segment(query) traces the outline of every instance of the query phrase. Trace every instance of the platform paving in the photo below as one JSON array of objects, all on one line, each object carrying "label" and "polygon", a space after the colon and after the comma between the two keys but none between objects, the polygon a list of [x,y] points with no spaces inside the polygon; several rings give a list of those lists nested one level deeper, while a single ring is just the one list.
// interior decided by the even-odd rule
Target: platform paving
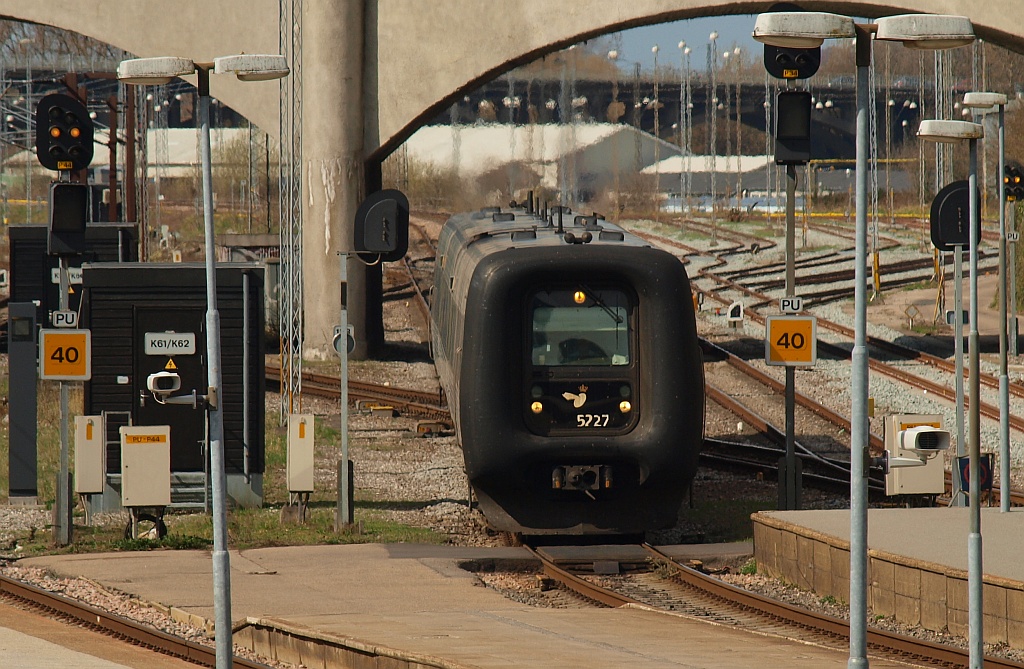
[{"label": "platform paving", "polygon": [[[271,548],[231,552],[232,618],[242,624],[234,639],[281,660],[300,661],[308,667],[427,667],[468,668],[529,667],[538,669],[586,666],[591,669],[631,667],[731,669],[777,667],[816,669],[847,666],[847,653],[750,633],[727,626],[634,608],[608,609],[542,609],[514,602],[485,587],[458,563],[471,560],[500,567],[520,563],[527,557],[519,550],[369,544],[363,545]],[[47,568],[61,575],[84,577],[150,601],[162,603],[199,622],[214,619],[210,554],[202,551],[157,551],[153,552],[54,556],[23,560],[22,564]],[[876,659],[871,666],[886,669],[901,666]]]}]

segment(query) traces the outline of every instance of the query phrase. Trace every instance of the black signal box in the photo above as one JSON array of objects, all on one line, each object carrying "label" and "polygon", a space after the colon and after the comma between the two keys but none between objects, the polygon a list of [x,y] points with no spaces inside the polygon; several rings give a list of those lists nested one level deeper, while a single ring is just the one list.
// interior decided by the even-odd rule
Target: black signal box
[{"label": "black signal box", "polygon": [[394,189],[387,189],[369,195],[359,206],[354,223],[353,249],[371,263],[379,258],[382,262],[393,262],[401,259],[406,253],[408,246],[409,206],[408,200],[402,192]]},{"label": "black signal box", "polygon": [[821,60],[821,47],[803,48],[793,48],[781,47],[765,44],[763,60],[766,71],[775,78],[787,80],[806,79],[812,76],[818,71]]},{"label": "black signal box", "polygon": [[[951,183],[941,189],[932,202],[930,214],[930,234],[933,245],[940,251],[953,251],[958,246],[968,251],[971,244],[969,206],[969,181],[959,180]],[[980,222],[980,196],[976,198],[976,213],[975,220]]]},{"label": "black signal box", "polygon": [[811,94],[807,91],[783,91],[778,94],[775,111],[775,160],[776,164],[805,164],[810,160],[811,146],[810,138]]},{"label": "black signal box", "polygon": [[88,220],[90,187],[85,183],[55,182],[50,185],[49,204],[49,217],[47,250],[49,255],[65,256],[80,255],[86,251],[85,234]]},{"label": "black signal box", "polygon": [[84,104],[69,95],[55,93],[44,96],[38,103],[35,116],[36,134],[36,151],[39,162],[47,169],[62,171],[75,171],[87,168],[93,157],[94,124]]}]

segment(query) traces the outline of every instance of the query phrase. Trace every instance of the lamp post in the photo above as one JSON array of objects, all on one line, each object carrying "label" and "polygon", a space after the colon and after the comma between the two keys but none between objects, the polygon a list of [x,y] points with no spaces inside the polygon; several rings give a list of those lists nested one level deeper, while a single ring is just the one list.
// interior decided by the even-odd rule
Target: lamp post
[{"label": "lamp post", "polygon": [[997,196],[999,203],[999,232],[1000,238],[998,256],[1000,327],[999,333],[1000,363],[999,389],[1000,393],[1000,503],[1001,512],[1008,512],[1010,508],[1010,459],[1008,353],[1008,308],[1007,291],[1008,279],[1006,269],[1007,246],[1006,209],[1002,190],[1005,176],[1005,106],[1007,102],[1007,95],[991,92],[969,92],[964,95],[963,103],[964,107],[982,110],[998,108],[998,163]]},{"label": "lamp post", "polygon": [[118,68],[118,78],[129,85],[163,85],[178,77],[196,73],[199,99],[199,134],[202,170],[207,294],[206,328],[207,332],[207,373],[208,451],[210,455],[213,505],[213,570],[215,618],[216,669],[230,669],[233,655],[231,617],[229,558],[227,549],[226,500],[226,479],[223,437],[224,433],[221,394],[222,381],[220,343],[220,322],[217,305],[216,265],[214,231],[210,127],[209,72],[235,74],[241,81],[261,81],[281,78],[289,73],[285,57],[277,55],[243,55],[220,57],[211,62],[198,63],[186,58],[174,57],[143,58],[122,61]]},{"label": "lamp post", "polygon": [[772,12],[758,15],[753,34],[755,40],[780,47],[809,48],[820,46],[827,38],[855,38],[857,78],[855,274],[855,334],[852,354],[851,439],[850,608],[850,668],[868,667],[866,626],[867,608],[867,527],[868,389],[868,354],[866,346],[867,307],[866,274],[868,148],[869,72],[873,32],[876,38],[903,42],[906,47],[918,49],[940,49],[970,44],[974,38],[972,25],[966,17],[934,15],[898,15],[878,19],[877,24],[855,24],[850,17],[820,12]]},{"label": "lamp post", "polygon": [[977,274],[978,246],[980,234],[977,212],[977,140],[983,137],[983,128],[980,124],[963,121],[929,120],[922,122],[918,134],[920,139],[944,143],[954,143],[967,139],[969,143],[969,214],[970,236],[969,260],[970,268],[970,300],[968,345],[969,349],[969,396],[970,400],[968,430],[970,473],[970,526],[968,540],[969,638],[970,669],[981,669],[983,658],[982,574],[982,542],[980,520],[980,395]]},{"label": "lamp post", "polygon": [[713,247],[717,246],[718,240],[716,196],[717,148],[717,139],[716,135],[718,110],[717,109],[717,44],[718,32],[714,31],[709,34],[707,65],[709,72],[710,83],[707,107],[711,122],[709,160],[710,158],[710,195],[712,227],[712,239],[710,245]]},{"label": "lamp post", "polygon": [[659,82],[658,59],[659,47],[656,43],[651,49],[653,56],[653,95],[654,129],[655,142],[654,143],[654,166],[655,170],[654,179],[655,184],[654,189],[654,211],[655,221],[660,221],[660,190],[660,129],[659,125],[660,115]]},{"label": "lamp post", "polygon": [[680,87],[679,106],[679,134],[680,156],[679,185],[680,209],[680,221],[684,221],[685,213],[685,156],[688,150],[686,139],[685,107],[687,102],[685,85],[686,69],[686,41],[681,41],[677,44],[680,51],[680,62],[679,83]]},{"label": "lamp post", "polygon": [[736,71],[735,91],[736,119],[736,139],[737,173],[736,191],[737,197],[737,208],[742,211],[743,206],[742,201],[743,188],[742,145],[742,110],[741,93],[742,61],[741,57],[742,49],[736,46],[733,50],[733,62],[735,63]]}]

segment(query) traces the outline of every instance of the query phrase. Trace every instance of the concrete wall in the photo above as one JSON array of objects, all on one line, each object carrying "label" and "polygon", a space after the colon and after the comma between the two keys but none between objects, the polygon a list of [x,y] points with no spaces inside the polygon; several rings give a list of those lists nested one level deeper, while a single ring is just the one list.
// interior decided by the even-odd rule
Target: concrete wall
[{"label": "concrete wall", "polygon": [[[77,32],[125,50],[139,57],[156,56],[181,56],[197,61],[212,61],[214,57],[242,53],[279,53],[278,0],[215,0],[209,3],[186,0],[159,2],[130,0],[0,0],[0,14],[7,18],[49,25]],[[211,94],[244,115],[261,128],[276,136],[278,132],[279,82],[240,82],[233,76],[211,77]],[[186,78],[195,84],[195,77]]]},{"label": "concrete wall", "polygon": [[[509,0],[505,2],[396,0],[348,0],[327,3],[305,2],[305,18],[319,17],[303,27],[303,182],[310,191],[304,194],[304,291],[307,350],[329,356],[330,333],[340,314],[338,250],[344,250],[363,186],[363,164],[371,169],[427,119],[447,107],[454,98],[513,67],[585,39],[631,27],[702,16],[757,13],[768,9],[775,0],[633,0],[627,3],[604,0]],[[200,60],[236,53],[279,53],[279,3],[275,0],[237,0],[144,2],[127,0],[0,0],[0,13],[11,18],[56,26],[81,33],[141,56],[174,55]],[[1008,20],[1007,9],[1017,0],[800,0],[805,9],[868,17],[909,12],[949,13],[970,16],[980,37],[1024,53],[1024,22]],[[241,83],[231,77],[215,77],[210,92],[272,134],[278,133],[279,83]],[[361,266],[350,265],[350,310],[357,332],[357,356],[367,349],[362,335],[377,336],[379,315],[367,314],[362,298],[375,291]]]},{"label": "concrete wall", "polygon": [[[631,27],[693,17],[755,13],[766,10],[774,1],[738,2],[731,0],[640,0],[612,3],[605,0],[574,0],[570,3],[543,0],[514,0],[498,3],[469,1],[456,9],[452,2],[441,5],[414,0],[377,0],[368,16],[367,83],[379,92],[377,110],[366,109],[366,154],[382,154],[392,150],[425,119],[446,108],[454,98],[514,66],[590,37]],[[1007,21],[1006,12],[1013,0],[979,2],[968,0],[879,0],[872,2],[824,0],[800,0],[799,4],[807,10],[836,12],[854,16],[875,16],[916,12],[948,13],[970,16],[979,37],[1024,53],[1024,24]]]},{"label": "concrete wall", "polygon": [[[885,616],[906,624],[967,637],[969,632],[968,574],[965,570],[872,548],[868,553],[868,605],[871,615]],[[758,572],[787,582],[823,597],[830,596],[845,603],[850,597],[850,568],[849,541],[762,514],[754,514],[754,546]],[[983,581],[984,639],[986,643],[1004,643],[1016,649],[1024,649],[1024,586],[1020,582],[986,573]]]},{"label": "concrete wall", "polygon": [[[447,106],[451,99],[510,68],[584,39],[631,27],[693,17],[765,11],[774,1],[692,0],[633,0],[628,3],[610,3],[605,0],[574,0],[570,4],[542,0],[510,0],[499,3],[474,1],[439,3],[416,0],[366,0],[365,111],[365,153],[373,158],[393,149],[425,119]],[[0,0],[0,13],[6,17],[61,27],[93,37],[140,56],[179,55],[202,61],[233,53],[278,53],[279,7],[277,0],[218,0],[201,3],[190,0],[170,0],[158,3],[133,0]],[[952,13],[970,16],[980,37],[1002,46],[1024,53],[1024,22],[1007,21],[1006,11],[1014,0],[980,2],[969,0],[800,0],[804,9],[867,16],[914,12]],[[268,131],[277,133],[278,82],[240,84],[232,77],[219,77],[211,83],[212,93]],[[339,63],[329,58],[303,64],[305,71],[338,71]]]}]

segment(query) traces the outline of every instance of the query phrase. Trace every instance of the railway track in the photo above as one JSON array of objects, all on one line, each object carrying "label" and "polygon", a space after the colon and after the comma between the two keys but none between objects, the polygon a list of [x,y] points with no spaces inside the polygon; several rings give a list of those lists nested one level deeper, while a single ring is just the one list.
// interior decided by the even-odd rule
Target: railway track
[{"label": "railway track", "polygon": [[[7,600],[39,611],[68,623],[92,629],[106,635],[171,656],[177,657],[201,666],[216,667],[216,649],[211,646],[206,646],[171,635],[144,624],[108,612],[5,576],[0,576],[0,596]],[[271,669],[268,665],[235,656],[232,660],[232,669]]]},{"label": "railway track", "polygon": [[[541,565],[544,574],[563,588],[599,606],[612,607],[638,605],[662,611],[671,611],[739,627],[755,632],[839,649],[848,649],[849,625],[845,620],[805,609],[742,589],[678,563],[656,548],[645,544],[654,577],[637,582],[633,577],[602,578],[613,585],[605,585],[573,573],[561,566],[542,549],[529,548]],[[970,658],[967,650],[869,627],[867,643],[873,655],[924,666],[968,667]],[[983,663],[990,669],[1024,669],[1024,663],[987,655]]]},{"label": "railway track", "polygon": [[[869,356],[868,365],[871,370],[885,375],[916,388],[929,392],[951,402],[956,402],[956,390],[947,385],[926,379],[918,375]],[[935,356],[874,337],[868,337],[868,344],[899,356],[909,361],[916,361],[950,373],[955,373],[955,365]],[[818,338],[818,350],[843,359],[850,359],[851,352],[846,348],[824,341]],[[816,320],[819,327],[830,330],[852,339],[854,335],[853,330],[837,323],[818,317]],[[979,402],[979,413],[988,418],[999,421],[1001,413],[997,407],[989,403]],[[999,389],[999,379],[989,374],[981,373],[978,381],[988,388]],[[1010,415],[1009,420],[1010,428],[1024,433],[1024,417]],[[1009,393],[1014,396],[1024,398],[1024,387],[1019,382],[1008,383]],[[756,311],[757,305],[744,312],[754,321],[764,323],[766,318]],[[728,305],[731,301],[714,294],[712,298],[724,305]],[[965,398],[965,408],[969,406],[969,400]],[[775,301],[763,296],[770,302]]]},{"label": "railway track", "polygon": [[[700,456],[701,464],[719,469],[738,470],[756,473],[771,473],[777,478],[780,458],[785,454],[784,445],[771,447],[744,442],[705,438]],[[810,451],[797,442],[797,456],[802,466],[802,485],[806,488],[811,487],[836,494],[847,494],[849,490],[849,463],[825,458]],[[873,498],[883,499],[885,488],[884,481],[877,471],[870,471],[869,491]]]},{"label": "railway track", "polygon": [[[867,345],[911,361],[920,362],[945,372],[956,373],[955,364],[936,356],[875,337],[868,336]],[[871,369],[954,402],[956,391],[944,385],[933,382],[873,358],[868,361]],[[700,275],[709,278],[721,285],[741,292],[758,301],[745,309],[745,314],[756,322],[764,323],[765,317],[757,310],[775,302],[775,298],[720,274],[702,271]],[[854,336],[853,329],[830,320],[817,317],[818,326],[852,340]],[[818,339],[819,350],[847,359],[851,353],[843,348]],[[992,389],[999,389],[999,378],[983,372],[979,378],[981,384]],[[999,409],[990,404],[981,403],[980,412],[985,416],[998,420]],[[1024,399],[1024,385],[1017,383],[1008,384],[1010,394]],[[1024,432],[1024,419],[1011,415],[1010,422],[1013,429]],[[667,245],[689,251],[692,247],[661,237],[656,238]],[[730,300],[715,292],[706,293],[714,300],[724,306],[730,304]],[[853,293],[851,289],[843,289],[849,294]],[[965,368],[963,372],[966,378],[968,372]]]},{"label": "railway track", "polygon": [[[451,417],[439,393],[432,393],[365,382],[349,380],[349,399],[358,402],[365,401],[381,407],[388,406],[404,414],[441,422],[451,427]],[[320,374],[304,370],[302,374],[302,392],[330,399],[340,400],[340,380],[338,376]],[[266,365],[265,372],[267,381],[279,388],[281,380],[281,369],[273,365]]]}]

